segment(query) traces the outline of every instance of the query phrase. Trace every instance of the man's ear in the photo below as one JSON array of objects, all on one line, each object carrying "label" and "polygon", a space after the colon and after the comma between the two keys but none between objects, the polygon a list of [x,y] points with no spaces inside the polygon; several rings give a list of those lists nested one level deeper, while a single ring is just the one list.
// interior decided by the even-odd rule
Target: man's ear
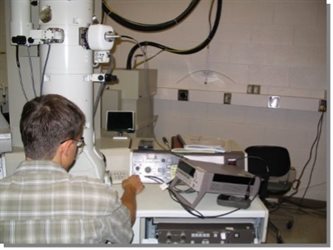
[{"label": "man's ear", "polygon": [[56,153],[53,159],[53,161],[57,163],[62,166],[65,170],[68,170],[69,165],[71,165],[73,160],[73,155],[72,157],[73,151],[73,150],[71,147],[73,146],[73,142],[71,139],[60,144],[57,149]]},{"label": "man's ear", "polygon": [[60,144],[57,149],[54,157],[53,160],[61,165],[63,165],[64,162],[66,162],[68,156],[69,158],[70,154],[70,150],[72,145],[72,143],[71,139]]},{"label": "man's ear", "polygon": [[62,155],[63,154],[64,156],[68,156],[69,155],[71,151],[70,152],[73,143],[72,140],[68,140],[66,141],[61,144],[60,145],[58,148],[58,149]]}]

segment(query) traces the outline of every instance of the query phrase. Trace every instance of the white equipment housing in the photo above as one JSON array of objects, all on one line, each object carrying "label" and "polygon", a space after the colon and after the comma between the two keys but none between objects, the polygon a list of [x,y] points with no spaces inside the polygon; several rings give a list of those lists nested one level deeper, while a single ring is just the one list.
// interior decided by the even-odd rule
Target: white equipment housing
[{"label": "white equipment housing", "polygon": [[[70,171],[72,174],[93,176],[101,179],[108,180],[105,170],[105,165],[102,155],[95,149],[93,102],[93,81],[97,81],[101,82],[106,81],[102,74],[93,74],[93,69],[94,63],[105,63],[109,62],[110,56],[110,51],[113,46],[115,37],[112,27],[99,24],[92,24],[93,6],[93,0],[39,0],[39,25],[38,29],[33,30],[31,21],[30,12],[31,5],[30,0],[11,0],[11,32],[12,44],[29,46],[40,45],[40,58],[41,72],[43,72],[43,66],[47,63],[45,70],[45,75],[41,74],[43,84],[41,84],[42,94],[56,93],[66,97],[78,105],[84,113],[86,117],[86,122],[84,132],[85,146],[82,154],[79,155],[74,166]],[[93,60],[95,54],[95,62]]]}]

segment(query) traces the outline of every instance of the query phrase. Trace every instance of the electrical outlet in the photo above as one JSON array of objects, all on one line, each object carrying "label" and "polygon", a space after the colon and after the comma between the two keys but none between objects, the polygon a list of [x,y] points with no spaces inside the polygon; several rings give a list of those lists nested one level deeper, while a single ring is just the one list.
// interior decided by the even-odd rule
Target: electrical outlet
[{"label": "electrical outlet", "polygon": [[327,108],[327,101],[323,99],[319,101],[319,106],[318,111],[321,112],[326,112]]},{"label": "electrical outlet", "polygon": [[252,94],[253,92],[253,85],[247,85],[247,94]]},{"label": "electrical outlet", "polygon": [[260,85],[251,85],[253,86],[252,93],[253,94],[260,94]]},{"label": "electrical outlet", "polygon": [[231,100],[232,94],[230,93],[224,93],[223,103],[226,104],[231,104]]},{"label": "electrical outlet", "polygon": [[184,89],[179,89],[178,92],[178,101],[188,101],[189,99],[189,91]]},{"label": "electrical outlet", "polygon": [[253,85],[249,84],[248,86],[247,84],[247,94],[260,94],[260,92],[261,86],[259,85]]}]

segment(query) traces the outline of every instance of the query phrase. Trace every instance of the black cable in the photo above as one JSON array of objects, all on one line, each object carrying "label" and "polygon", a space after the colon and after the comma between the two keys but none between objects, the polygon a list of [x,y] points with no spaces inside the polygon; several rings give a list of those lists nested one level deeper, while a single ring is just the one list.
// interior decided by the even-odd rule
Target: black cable
[{"label": "black cable", "polygon": [[193,48],[186,50],[180,50],[165,46],[161,44],[149,41],[145,41],[141,42],[133,47],[128,54],[126,68],[131,70],[132,66],[132,58],[134,54],[137,49],[143,46],[151,46],[172,53],[182,55],[187,55],[192,54],[198,52],[204,48],[208,45],[215,35],[220,21],[222,10],[222,4],[223,0],[218,0],[217,3],[217,8],[215,21],[212,29],[207,38],[200,44]]},{"label": "black cable", "polygon": [[140,62],[136,62],[134,66],[134,68],[137,68],[138,66],[151,60],[163,52],[164,52],[164,50],[160,50],[153,55],[148,58],[146,58],[142,61]]},{"label": "black cable", "polygon": [[41,77],[40,90],[40,95],[44,94],[43,93],[44,83],[44,77],[46,70],[47,64],[48,62],[51,49],[51,44],[48,44],[48,49],[46,57],[43,68]]},{"label": "black cable", "polygon": [[[203,214],[199,211],[189,206],[178,199],[176,193],[175,195],[175,191],[169,188],[168,187],[169,194],[172,199],[178,203],[189,213],[194,216],[202,219],[213,218],[217,218],[225,216],[235,212],[241,209],[242,208],[236,208],[228,212],[223,213],[215,215],[212,215],[208,216]],[[258,195],[259,189],[258,192],[254,195],[252,199],[249,199],[249,197],[246,198],[250,200],[250,204]],[[248,192],[249,192],[251,180],[248,184]],[[259,178],[257,175],[255,178]],[[245,196],[246,197],[247,193]]]},{"label": "black cable", "polygon": [[[186,190],[176,189],[172,190],[172,189],[168,187],[167,189],[169,193],[171,199],[180,204],[183,208],[186,211],[190,214],[198,218],[204,219],[211,218],[217,218],[225,216],[235,212],[241,209],[242,208],[236,208],[228,212],[223,213],[215,215],[211,215],[209,216],[205,215],[199,211],[185,204],[177,198],[176,192],[192,193],[195,192],[192,188],[184,189]],[[167,183],[162,179],[156,176],[147,175],[143,177],[150,179],[159,184],[165,184],[169,185],[172,181],[172,180]],[[252,199],[249,199],[250,185],[251,181],[250,183],[249,181],[247,189],[247,193],[245,194],[245,198],[250,200],[250,204],[258,195],[259,189],[258,191],[253,197]],[[164,142],[166,140],[165,136],[164,138]],[[257,175],[255,178],[259,178]]]},{"label": "black cable", "polygon": [[26,100],[27,102],[28,100],[27,94],[24,88],[22,76],[20,63],[19,56],[19,45],[16,45],[16,63],[19,75],[19,80],[22,92]]},{"label": "black cable", "polygon": [[[299,190],[298,191],[301,181],[301,180],[305,172],[305,171],[309,164],[312,158],[313,150],[315,148],[316,148],[315,153],[315,159],[312,165],[311,174],[309,180],[310,182],[312,177],[311,177],[315,164],[317,158],[317,154],[320,137],[321,133],[323,117],[324,116],[324,112],[323,111],[318,122],[317,127],[317,131],[316,136],[311,146],[308,160],[307,161],[303,167],[299,176],[295,181],[296,185],[295,190],[296,191],[288,196],[289,198],[297,194]],[[309,181],[306,188],[306,192],[310,184]],[[303,198],[304,200],[305,194],[305,193],[304,193]],[[300,204],[300,206],[302,202],[301,200]]]},{"label": "black cable", "polygon": [[[98,89],[94,104],[93,109],[93,117],[95,117],[98,107],[99,104],[102,98],[102,96],[106,87],[107,83],[105,80],[104,82],[100,82],[100,85]],[[114,69],[115,65],[114,61],[114,57],[112,56],[110,56],[110,62],[108,72],[107,70],[107,75],[113,76],[112,75],[112,73]]]},{"label": "black cable", "polygon": [[[208,19],[209,27],[209,31],[213,30],[212,29],[211,17],[212,13],[213,7],[215,0],[212,0],[209,11]],[[209,45],[207,45],[208,50],[209,49]]]},{"label": "black cable", "polygon": [[172,199],[181,205],[184,209],[186,211],[190,214],[201,219],[216,218],[222,217],[228,215],[237,211],[241,209],[240,208],[236,208],[228,212],[215,215],[208,216],[203,214],[199,211],[185,204],[178,199],[174,192],[174,191],[169,188],[168,187],[169,194]]},{"label": "black cable", "polygon": [[15,59],[16,57],[16,64],[17,68],[20,68],[19,51],[19,45],[16,45],[16,52],[15,57],[16,55]]},{"label": "black cable", "polygon": [[312,144],[311,147],[309,155],[309,157],[302,170],[300,174],[299,179],[301,179],[304,173],[307,166],[311,160],[312,156],[313,149],[315,146],[318,139],[318,127],[321,122],[323,115],[323,113],[322,113],[317,125],[317,133],[315,139]]},{"label": "black cable", "polygon": [[163,179],[156,176],[150,175],[144,175],[143,177],[150,179],[159,184],[164,184],[165,183]]},{"label": "black cable", "polygon": [[319,120],[317,127],[317,133],[315,149],[315,154],[311,169],[307,185],[305,189],[304,193],[300,202],[300,206],[303,202],[305,197],[311,183],[313,173],[315,165],[317,160],[318,150],[319,143],[321,135],[322,127],[324,112],[322,112],[322,113]]},{"label": "black cable", "polygon": [[173,19],[159,24],[145,24],[134,22],[130,20],[126,19],[111,11],[108,7],[103,0],[102,6],[103,12],[104,12],[111,18],[118,23],[127,28],[138,31],[147,32],[153,32],[165,30],[170,28],[180,23],[181,22],[193,11],[200,1],[201,0],[192,0],[187,8],[180,15]]},{"label": "black cable", "polygon": [[33,68],[31,54],[30,52],[31,46],[27,46],[27,50],[28,54],[29,63],[31,78],[32,86],[34,94],[34,97],[37,97],[36,87],[35,86],[35,82]]}]

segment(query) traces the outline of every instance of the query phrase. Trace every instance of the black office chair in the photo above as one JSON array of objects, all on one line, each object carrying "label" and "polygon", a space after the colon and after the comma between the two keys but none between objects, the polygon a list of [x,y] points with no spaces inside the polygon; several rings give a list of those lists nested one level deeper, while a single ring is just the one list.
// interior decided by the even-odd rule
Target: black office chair
[{"label": "black office chair", "polygon": [[[291,190],[293,182],[296,178],[296,173],[295,169],[291,167],[290,157],[287,149],[279,146],[255,145],[256,146],[251,146],[245,149],[248,159],[248,171],[262,178],[261,185],[259,191],[259,197],[272,212],[272,208],[277,208],[272,206],[272,203],[267,200],[269,198],[277,198],[279,205],[284,195]],[[279,243],[283,243],[283,239],[277,226],[273,223],[271,218],[269,218],[269,227],[275,232],[277,241]],[[289,229],[293,226],[293,220],[292,216],[288,215],[289,217],[285,226]]]}]

